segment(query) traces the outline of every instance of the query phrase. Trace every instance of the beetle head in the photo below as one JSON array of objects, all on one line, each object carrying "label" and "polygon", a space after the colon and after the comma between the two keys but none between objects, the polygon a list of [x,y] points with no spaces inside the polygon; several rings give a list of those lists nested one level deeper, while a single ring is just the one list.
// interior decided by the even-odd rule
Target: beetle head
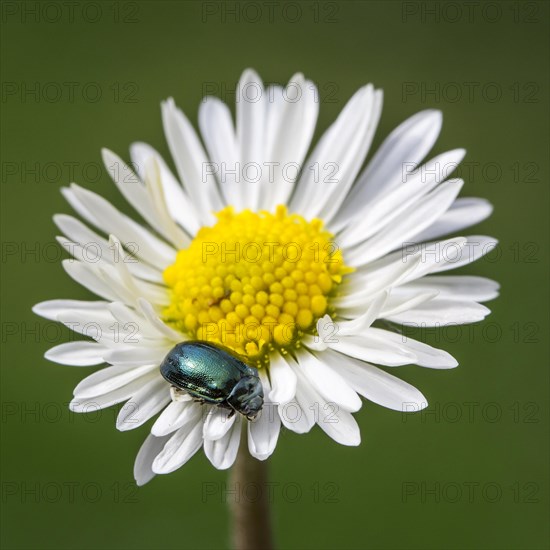
[{"label": "beetle head", "polygon": [[227,400],[228,404],[234,409],[245,416],[250,420],[254,419],[262,409],[264,396],[263,389],[260,379],[256,376],[249,375],[240,379],[231,392]]}]

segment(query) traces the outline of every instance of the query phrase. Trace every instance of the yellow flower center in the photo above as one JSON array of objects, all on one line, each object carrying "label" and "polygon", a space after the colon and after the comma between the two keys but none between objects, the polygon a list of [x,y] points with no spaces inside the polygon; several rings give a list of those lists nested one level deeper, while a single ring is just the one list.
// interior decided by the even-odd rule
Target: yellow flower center
[{"label": "yellow flower center", "polygon": [[258,366],[268,363],[270,350],[278,349],[283,352],[299,346],[302,335],[316,333],[316,321],[327,312],[331,313],[330,300],[345,274],[351,271],[344,263],[342,254],[333,240],[333,235],[324,229],[322,221],[316,218],[308,222],[302,216],[288,213],[284,206],[278,206],[275,214],[264,211],[257,213],[247,210],[236,214],[230,206],[217,214],[218,221],[213,227],[202,227],[188,248],[179,251],[175,262],[164,271],[164,279],[170,290],[171,302],[164,312],[165,321],[193,338],[210,341],[227,347],[246,357]]}]

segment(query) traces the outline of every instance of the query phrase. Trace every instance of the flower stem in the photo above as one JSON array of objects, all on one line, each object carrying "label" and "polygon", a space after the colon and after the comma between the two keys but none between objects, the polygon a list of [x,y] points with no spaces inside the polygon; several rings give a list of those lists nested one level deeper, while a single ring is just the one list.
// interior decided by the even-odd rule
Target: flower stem
[{"label": "flower stem", "polygon": [[272,550],[273,546],[269,499],[269,491],[267,491],[268,471],[267,461],[260,461],[251,456],[248,450],[247,437],[247,430],[243,428],[238,454],[234,465],[231,470],[230,477],[230,488],[235,491],[235,497],[231,501],[232,529],[233,549],[238,550]]}]

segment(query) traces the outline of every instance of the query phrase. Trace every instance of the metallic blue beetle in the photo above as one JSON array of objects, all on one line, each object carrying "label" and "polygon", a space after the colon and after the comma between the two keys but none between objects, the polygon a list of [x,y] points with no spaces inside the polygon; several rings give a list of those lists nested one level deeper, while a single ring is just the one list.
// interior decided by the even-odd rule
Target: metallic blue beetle
[{"label": "metallic blue beetle", "polygon": [[263,389],[259,378],[257,369],[246,364],[242,360],[237,354],[226,348],[203,341],[187,341],[178,344],[167,354],[160,366],[162,376],[176,388],[187,392],[198,401],[218,405],[222,407],[231,409],[231,416],[236,411],[244,415],[250,420],[254,419],[260,411],[263,405]]}]

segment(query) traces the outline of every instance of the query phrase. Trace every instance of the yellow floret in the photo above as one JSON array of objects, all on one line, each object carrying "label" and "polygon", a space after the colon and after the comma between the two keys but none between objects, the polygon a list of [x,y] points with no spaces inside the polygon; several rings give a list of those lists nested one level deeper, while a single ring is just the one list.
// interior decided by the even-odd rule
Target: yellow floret
[{"label": "yellow floret", "polygon": [[330,301],[343,277],[352,270],[345,265],[340,249],[334,244],[332,235],[324,229],[322,221],[317,218],[309,222],[299,215],[289,214],[285,206],[277,206],[275,214],[263,211],[256,213],[246,210],[237,214],[229,207],[217,213],[218,222],[211,227],[202,227],[188,248],[179,251],[173,264],[164,270],[164,280],[170,291],[171,302],[163,312],[164,321],[193,338],[204,339],[226,346],[246,356],[259,367],[267,365],[270,350],[277,349],[283,351],[299,346],[303,334],[315,334],[317,320],[331,310]]}]

